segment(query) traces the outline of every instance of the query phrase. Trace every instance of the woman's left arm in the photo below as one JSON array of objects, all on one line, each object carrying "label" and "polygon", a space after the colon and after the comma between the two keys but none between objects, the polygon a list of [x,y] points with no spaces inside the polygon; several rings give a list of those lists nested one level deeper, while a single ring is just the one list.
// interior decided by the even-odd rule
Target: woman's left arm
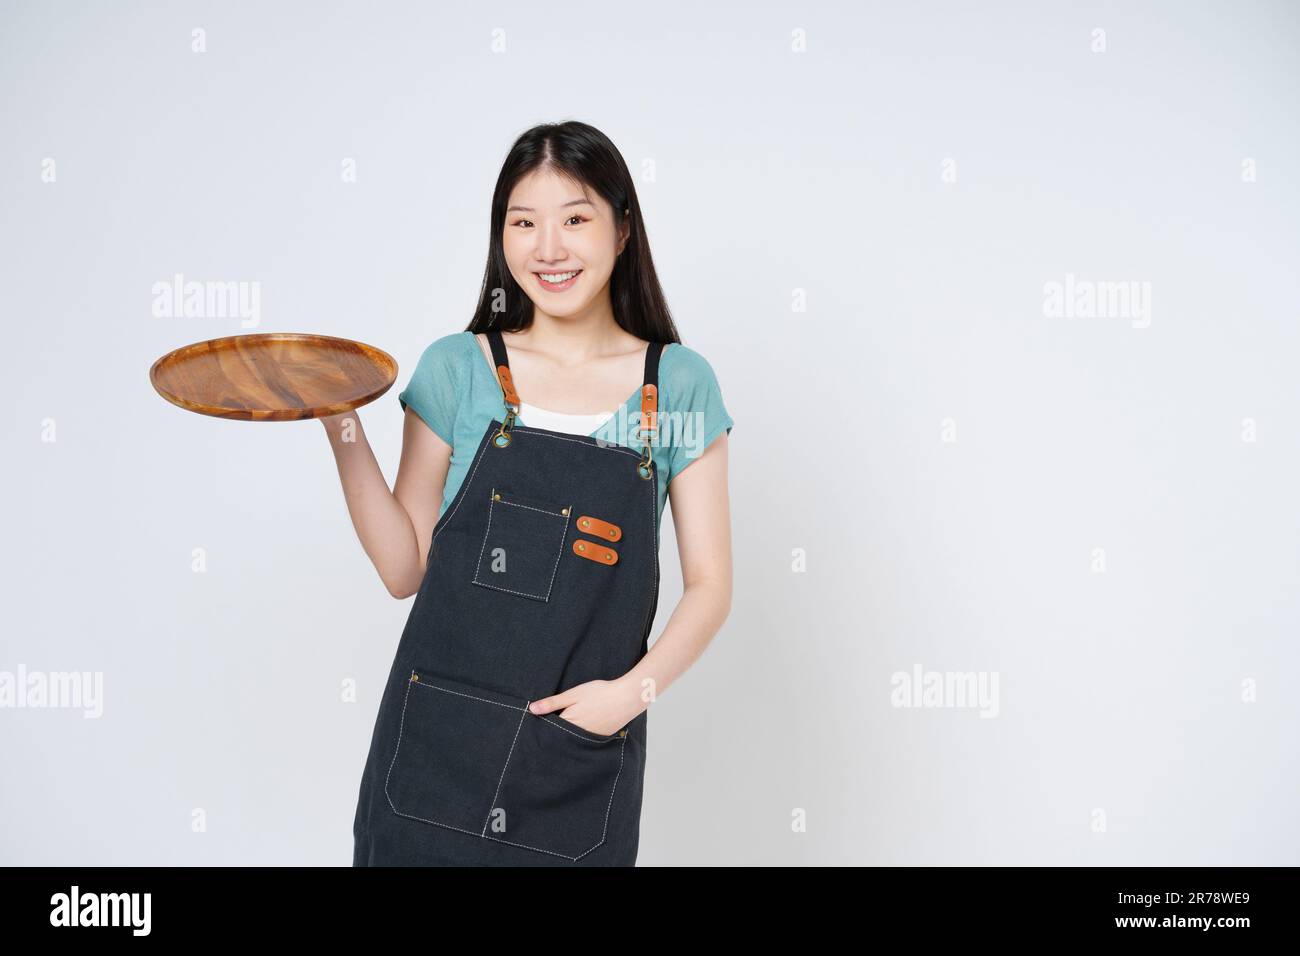
[{"label": "woman's left arm", "polygon": [[728,616],[732,598],[732,558],[728,484],[728,433],[723,431],[698,458],[673,477],[668,489],[682,569],[683,593],[664,630],[647,653],[631,670],[617,680],[588,682],[533,703],[535,714],[564,710],[563,717],[597,733],[611,733],[648,708],[701,655]]}]

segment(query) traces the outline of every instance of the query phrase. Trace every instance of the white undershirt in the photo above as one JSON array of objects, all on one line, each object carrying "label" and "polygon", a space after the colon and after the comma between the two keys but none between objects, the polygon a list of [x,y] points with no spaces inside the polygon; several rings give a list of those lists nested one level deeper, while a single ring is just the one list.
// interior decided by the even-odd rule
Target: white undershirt
[{"label": "white undershirt", "polygon": [[[586,437],[610,420],[617,413],[613,411],[603,413],[587,414],[559,413],[531,405],[521,400],[519,404],[518,421],[526,426],[579,435]],[[476,334],[475,338],[490,368],[494,365],[490,349],[485,343],[485,339]]]},{"label": "white undershirt", "polygon": [[581,414],[559,413],[534,406],[520,400],[518,419],[522,425],[579,435],[588,436],[614,415],[614,411],[594,414]]}]

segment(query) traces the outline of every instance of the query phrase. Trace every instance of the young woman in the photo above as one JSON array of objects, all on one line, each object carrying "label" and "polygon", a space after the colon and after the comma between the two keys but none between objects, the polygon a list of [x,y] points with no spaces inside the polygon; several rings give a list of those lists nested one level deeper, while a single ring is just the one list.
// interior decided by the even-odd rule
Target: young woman
[{"label": "young woman", "polygon": [[[354,526],[381,579],[396,598],[416,595],[379,706],[354,819],[354,865],[633,865],[637,857],[650,704],[696,660],[728,615],[732,596],[726,441],[732,424],[708,361],[680,343],[657,279],[632,179],[614,144],[590,125],[570,122],[527,130],[510,149],[493,194],[488,260],[478,308],[467,330],[439,338],[426,349],[399,400],[406,416],[398,476],[391,494],[354,413],[324,419]],[[660,516],[670,498],[682,566],[683,596],[652,650],[647,642],[658,601]]]}]

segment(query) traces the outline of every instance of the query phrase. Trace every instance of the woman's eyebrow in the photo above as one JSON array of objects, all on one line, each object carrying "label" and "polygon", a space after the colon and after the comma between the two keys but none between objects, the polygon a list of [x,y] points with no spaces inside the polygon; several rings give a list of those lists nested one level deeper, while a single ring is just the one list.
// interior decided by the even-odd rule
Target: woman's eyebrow
[{"label": "woman's eyebrow", "polygon": [[[594,204],[586,199],[575,199],[561,205],[561,208],[582,204],[592,205],[594,209]],[[532,207],[516,206],[509,206],[506,212],[517,211],[533,212],[535,211]]]}]

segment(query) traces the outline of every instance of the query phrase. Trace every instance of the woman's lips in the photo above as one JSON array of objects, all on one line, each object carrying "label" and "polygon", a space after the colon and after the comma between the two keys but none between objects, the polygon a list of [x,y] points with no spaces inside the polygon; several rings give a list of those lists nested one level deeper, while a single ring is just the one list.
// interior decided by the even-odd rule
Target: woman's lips
[{"label": "woman's lips", "polygon": [[566,290],[572,287],[580,276],[583,270],[564,270],[556,273],[547,273],[547,275],[552,275],[574,273],[572,276],[563,282],[555,283],[550,282],[543,278],[543,273],[534,273],[541,287],[547,291],[558,292]]}]

